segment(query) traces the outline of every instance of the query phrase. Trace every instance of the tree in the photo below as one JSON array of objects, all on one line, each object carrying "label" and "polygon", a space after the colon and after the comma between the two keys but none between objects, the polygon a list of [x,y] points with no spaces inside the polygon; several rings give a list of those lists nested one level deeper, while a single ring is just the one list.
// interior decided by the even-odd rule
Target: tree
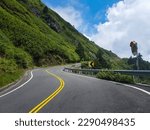
[{"label": "tree", "polygon": [[108,61],[103,57],[103,53],[101,49],[99,49],[96,55],[98,63],[97,62],[97,67],[100,68],[111,68],[111,66],[109,62],[110,61]]},{"label": "tree", "polygon": [[84,60],[85,58],[85,53],[84,55],[85,50],[82,44],[80,43],[78,43],[78,45],[76,49],[76,53],[79,55],[81,60]]},{"label": "tree", "polygon": [[[149,70],[150,68],[150,63],[147,61],[143,60],[142,56],[139,52],[138,56],[139,64],[139,69],[142,70]],[[131,65],[132,65],[132,69],[137,69],[135,62],[136,64],[136,58],[134,58],[130,57],[128,60],[128,64]]]}]

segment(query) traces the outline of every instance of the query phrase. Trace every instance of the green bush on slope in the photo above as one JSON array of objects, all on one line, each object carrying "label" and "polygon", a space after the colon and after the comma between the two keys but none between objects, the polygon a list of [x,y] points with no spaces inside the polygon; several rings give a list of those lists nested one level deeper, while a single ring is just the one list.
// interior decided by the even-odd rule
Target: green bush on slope
[{"label": "green bush on slope", "polygon": [[[105,60],[110,61],[112,67],[115,63],[118,65],[118,62],[116,63],[117,60],[121,62],[121,59],[109,52],[99,47],[93,42],[89,40],[83,35],[76,30],[72,25],[64,20],[55,12],[50,9],[46,8],[46,6],[39,0],[1,0],[0,3],[0,57],[3,61],[3,66],[0,71],[4,70],[4,63],[5,65],[5,71],[3,71],[3,76],[6,77],[8,73],[10,77],[11,73],[8,71],[13,67],[8,64],[12,62],[16,67],[14,74],[15,77],[15,73],[18,72],[16,75],[22,74],[18,70],[29,68],[35,65],[42,66],[46,66],[66,63],[70,63],[79,62],[80,60],[85,61],[91,61],[97,59],[96,55],[98,50],[103,51],[103,56]],[[122,67],[124,63],[120,62],[120,64]]]},{"label": "green bush on slope", "polygon": [[120,74],[121,73],[116,73],[108,71],[102,71],[98,73],[96,77],[102,79],[114,81],[118,82],[127,83],[132,83],[130,84],[134,83],[134,80],[132,76]]},{"label": "green bush on slope", "polygon": [[3,85],[4,86],[18,79],[22,75],[24,71],[22,69],[18,69],[17,65],[14,60],[10,60],[9,58],[9,60],[4,58],[0,58],[0,89]]},{"label": "green bush on slope", "polygon": [[30,55],[26,52],[19,48],[16,48],[3,33],[0,31],[0,57],[4,57],[8,59],[13,59],[20,68],[27,68],[32,66],[32,59]]}]

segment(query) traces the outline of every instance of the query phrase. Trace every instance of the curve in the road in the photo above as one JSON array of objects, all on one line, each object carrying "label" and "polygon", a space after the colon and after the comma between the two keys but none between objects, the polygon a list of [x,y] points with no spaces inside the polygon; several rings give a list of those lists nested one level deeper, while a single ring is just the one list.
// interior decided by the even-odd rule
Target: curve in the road
[{"label": "curve in the road", "polygon": [[[105,80],[114,84],[116,84],[116,83],[130,88],[140,91],[150,96],[150,92],[144,89],[136,87],[136,86],[131,85],[117,82],[113,81]],[[95,77],[88,76],[86,75],[82,75],[74,73],[70,73],[70,74],[75,75],[77,75],[81,77],[87,77],[95,79]],[[62,69],[61,71],[63,71]],[[66,73],[68,73],[67,71]]]},{"label": "curve in the road", "polygon": [[59,77],[56,75],[52,73],[50,73],[47,69],[46,71],[47,73],[59,80],[60,84],[60,86],[50,95],[36,106],[30,111],[28,112],[31,113],[36,113],[41,110],[44,106],[48,104],[53,98],[59,94],[64,87],[64,80]]},{"label": "curve in the road", "polygon": [[150,97],[150,92],[147,91],[143,89],[130,85],[124,84],[124,86],[132,88],[140,91],[144,93],[149,95]]}]

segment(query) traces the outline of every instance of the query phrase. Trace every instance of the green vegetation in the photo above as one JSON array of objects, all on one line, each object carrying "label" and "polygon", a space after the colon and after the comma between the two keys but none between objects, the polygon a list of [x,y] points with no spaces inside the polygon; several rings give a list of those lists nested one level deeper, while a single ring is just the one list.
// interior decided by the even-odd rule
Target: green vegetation
[{"label": "green vegetation", "polygon": [[[76,62],[83,61],[95,60],[97,55],[97,51],[102,51],[101,56],[112,65],[110,66],[116,66],[116,61],[121,62],[122,60],[114,54],[97,46],[96,44],[88,39],[80,33],[69,23],[64,20],[56,13],[43,4],[40,0],[0,0],[0,27],[1,25],[0,32],[0,61],[1,59],[0,68],[0,78],[0,86],[2,86],[13,81],[22,74],[19,70],[27,69],[33,67],[34,65],[39,66],[45,66]],[[14,75],[11,79],[10,77]],[[9,80],[7,81],[3,79]]]},{"label": "green vegetation", "polygon": [[[49,62],[51,64],[57,64],[61,62],[75,62],[79,60],[79,56],[75,53],[75,47],[66,41],[58,34],[49,27],[39,18],[34,15],[29,11],[22,5],[15,0],[11,0],[9,3],[9,0],[5,1],[2,0],[1,6],[4,8],[0,8],[0,15],[1,19],[0,23],[2,26],[1,25],[1,30],[10,40],[15,46],[15,47],[20,48],[25,51],[29,53],[32,57],[34,62],[34,64],[39,65],[45,64],[45,62]],[[57,57],[59,59],[63,59],[59,61],[55,63],[54,63],[53,57]],[[8,5],[9,9],[5,7]]]},{"label": "green vegetation", "polygon": [[18,69],[17,65],[14,60],[8,60],[4,58],[0,58],[0,87],[1,87],[10,83],[18,79],[24,72],[24,70],[22,69]]},{"label": "green vegetation", "polygon": [[[142,70],[150,70],[150,63],[149,62],[142,59],[142,55],[140,53],[138,57],[139,61],[139,69]],[[134,57],[132,58],[131,56],[128,60],[128,58],[125,58],[122,60],[130,66],[130,69],[136,70],[137,69],[136,62],[137,59]],[[144,76],[135,76],[135,80],[137,83],[150,84],[150,77]]]},{"label": "green vegetation", "polygon": [[144,76],[138,76],[140,77],[135,77],[135,81],[138,83],[146,84],[150,85],[150,77]]},{"label": "green vegetation", "polygon": [[[150,70],[150,63],[149,62],[142,59],[142,55],[140,53],[138,57],[139,63],[139,69],[142,70]],[[129,57],[131,58],[125,58],[123,59],[125,63],[126,62],[129,66],[130,65],[132,69],[136,70],[137,69],[136,62],[137,58],[133,57]]]},{"label": "green vegetation", "polygon": [[0,87],[1,87],[10,83],[18,79],[22,75],[23,75],[24,69],[28,68],[32,66],[32,59],[30,55],[21,49],[19,48],[17,48],[12,44],[11,43],[7,37],[0,31]]},{"label": "green vegetation", "polygon": [[62,64],[67,63],[73,63],[82,61],[84,64],[86,60],[87,61],[95,61],[95,68],[125,69],[131,68],[130,67],[127,62],[123,60],[113,53],[98,46],[93,42],[88,39],[74,28],[71,24],[62,19],[57,13],[50,9],[46,6],[39,0],[1,0],[0,3],[0,87],[15,80],[23,74],[22,71],[26,69],[31,68],[34,66],[46,66]]},{"label": "green vegetation", "polygon": [[7,58],[8,59],[12,59],[16,62],[18,66],[23,68],[27,68],[31,66],[32,66],[32,59],[30,55],[21,49],[19,48],[17,48],[12,44],[11,43],[4,34],[0,31],[0,56],[3,57]]},{"label": "green vegetation", "polygon": [[89,61],[81,61],[81,68],[84,69],[90,69],[89,65]]},{"label": "green vegetation", "polygon": [[[114,69],[112,70],[119,69],[131,69],[131,66],[124,60],[123,60],[116,55],[110,51],[99,48],[94,58],[92,59],[94,60],[89,60],[94,62],[94,66],[93,69]],[[88,66],[88,62],[90,61],[82,61],[81,63],[81,67],[84,68],[91,68]]]},{"label": "green vegetation", "polygon": [[18,70],[13,73],[6,73],[0,74],[0,89],[3,85],[4,86],[17,80],[21,78],[21,77],[24,73],[24,71],[22,70]]},{"label": "green vegetation", "polygon": [[108,80],[114,81],[118,82],[127,83],[133,84],[134,82],[134,80],[132,76],[120,74],[121,73],[116,73],[108,71],[101,71],[103,72],[99,72],[96,76],[98,78]]}]

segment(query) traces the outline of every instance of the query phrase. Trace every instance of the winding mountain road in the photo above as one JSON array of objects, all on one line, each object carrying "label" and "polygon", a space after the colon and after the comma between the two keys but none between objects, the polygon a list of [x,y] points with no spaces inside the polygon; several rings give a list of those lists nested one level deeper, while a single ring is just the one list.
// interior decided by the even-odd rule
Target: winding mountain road
[{"label": "winding mountain road", "polygon": [[40,69],[34,69],[27,78],[7,90],[0,92],[0,112],[3,113],[29,113],[27,112],[34,113],[38,112],[41,113],[99,113],[126,113],[139,112],[141,113],[150,112],[150,89],[142,91],[135,88],[131,86],[132,87],[121,84],[107,81],[98,79],[91,77],[80,75],[70,73],[62,71],[64,67],[62,66],[53,67]]}]

